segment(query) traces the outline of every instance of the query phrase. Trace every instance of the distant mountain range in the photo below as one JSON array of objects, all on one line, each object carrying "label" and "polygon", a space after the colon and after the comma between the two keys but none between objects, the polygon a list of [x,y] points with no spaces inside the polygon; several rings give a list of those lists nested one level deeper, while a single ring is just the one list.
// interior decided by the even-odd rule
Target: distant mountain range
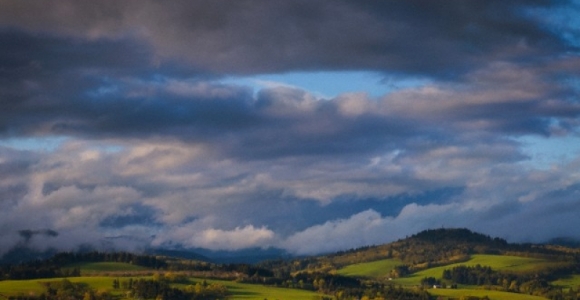
[{"label": "distant mountain range", "polygon": [[148,249],[145,253],[151,254],[197,260],[216,263],[245,263],[252,264],[267,260],[273,260],[291,258],[293,257],[283,249],[273,248],[261,249],[263,248],[252,248],[233,251],[219,250],[218,251],[201,248],[189,249],[165,249],[157,248],[155,249]]}]

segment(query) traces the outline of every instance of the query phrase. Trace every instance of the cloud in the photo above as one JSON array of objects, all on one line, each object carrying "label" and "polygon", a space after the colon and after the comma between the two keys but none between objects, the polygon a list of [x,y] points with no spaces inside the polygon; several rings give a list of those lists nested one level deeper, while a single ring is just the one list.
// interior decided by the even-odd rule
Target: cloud
[{"label": "cloud", "polygon": [[[344,220],[329,221],[321,225],[317,225],[295,234],[289,237],[286,241],[286,246],[289,250],[298,254],[307,254],[331,252],[337,249],[341,249],[354,248],[371,244],[381,239],[376,236],[369,236],[369,232],[372,234],[383,230],[376,230],[377,227],[385,228],[385,222],[378,213],[372,210],[369,210],[352,216],[348,219]],[[383,232],[387,241],[387,232]]]},{"label": "cloud", "polygon": [[29,242],[35,235],[43,235],[49,237],[54,237],[58,236],[58,232],[49,229],[39,230],[32,230],[26,229],[28,230],[19,230],[18,233],[23,239],[24,237],[25,242]]},{"label": "cloud", "polygon": [[311,226],[290,236],[280,244],[293,254],[310,255],[321,253],[327,253],[370,245],[376,245],[390,242],[426,229],[444,227],[466,227],[483,233],[506,238],[512,242],[543,242],[553,237],[555,232],[562,236],[578,236],[569,226],[576,226],[577,220],[574,216],[579,213],[578,185],[574,184],[561,190],[546,193],[544,197],[528,203],[513,201],[494,202],[492,196],[489,201],[481,202],[476,199],[456,203],[419,205],[414,203],[406,205],[396,217],[385,217],[372,209],[354,214],[347,218],[327,221],[322,224]]},{"label": "cloud", "polygon": [[[299,155],[335,155],[379,151],[389,151],[408,147],[409,137],[441,140],[452,139],[462,130],[461,138],[468,130],[479,136],[493,134],[523,135],[528,134],[561,135],[574,130],[580,107],[573,99],[575,91],[573,82],[558,80],[563,72],[573,77],[579,74],[571,67],[579,64],[575,57],[567,57],[528,67],[508,62],[497,62],[468,72],[457,82],[436,81],[417,87],[403,88],[376,99],[363,94],[344,94],[332,99],[323,99],[301,89],[284,87],[264,88],[254,95],[250,88],[217,83],[207,79],[185,78],[158,75],[152,78],[126,74],[132,67],[148,60],[147,56],[117,73],[114,61],[108,62],[97,57],[90,60],[103,63],[98,71],[88,72],[92,67],[66,63],[57,68],[46,67],[57,74],[49,75],[26,68],[34,68],[23,63],[7,69],[14,79],[0,84],[6,109],[1,113],[0,133],[6,136],[74,136],[83,138],[106,139],[125,138],[178,140],[205,146],[223,154],[248,159],[262,159]],[[90,41],[85,50],[82,42],[79,52],[90,51]],[[56,38],[55,44],[64,43],[63,47],[70,43]],[[35,41],[43,46],[50,41]],[[169,67],[160,73],[174,71]]]},{"label": "cloud", "polygon": [[[538,240],[562,233],[578,236],[561,224],[575,224],[578,180],[577,153],[547,169],[538,169],[522,141],[531,136],[566,138],[578,134],[580,109],[577,85],[580,67],[576,43],[562,33],[552,19],[562,9],[578,10],[573,2],[521,1],[449,2],[444,5],[430,1],[297,1],[269,1],[258,5],[253,1],[174,1],[172,6],[154,1],[51,1],[47,4],[0,0],[0,237],[0,253],[26,238],[33,247],[56,247],[69,249],[88,244],[103,248],[141,249],[151,245],[202,247],[225,249],[278,246],[300,254],[331,251],[389,241],[428,227],[462,226],[505,237]],[[332,97],[283,83],[284,74],[290,72],[361,71],[382,73],[395,83],[417,80],[381,95],[349,92]],[[228,76],[260,75],[278,73],[282,84],[253,87],[221,82]],[[59,233],[56,237],[35,232],[44,227]],[[41,146],[41,139],[55,140],[50,147]],[[6,140],[30,143],[26,148]],[[525,228],[529,220],[542,220]]]},{"label": "cloud", "polygon": [[255,2],[251,0],[231,2],[227,1],[176,1],[171,6],[152,1],[100,1],[96,3],[72,1],[57,1],[48,5],[24,4],[19,1],[4,0],[1,5],[5,8],[0,16],[2,26],[59,36],[93,40],[133,38],[143,41],[154,49],[156,56],[161,59],[181,59],[187,61],[195,68],[216,73],[269,73],[292,70],[372,69],[397,72],[451,76],[491,59],[514,59],[533,61],[539,56],[571,48],[568,41],[548,28],[549,21],[532,12],[562,7],[570,8],[569,2],[529,1],[489,1],[467,5],[459,0],[442,5],[420,0],[412,3],[396,1],[378,2],[366,1],[354,3],[347,1],[300,1],[289,3],[282,1]]},{"label": "cloud", "polygon": [[195,221],[172,229],[153,241],[153,245],[162,245],[166,242],[176,242],[183,247],[201,247],[214,250],[234,250],[257,247],[266,247],[271,245],[274,240],[275,236],[274,232],[264,227],[256,228],[251,225],[243,227],[237,227],[232,230],[226,230],[210,228],[201,229]]}]

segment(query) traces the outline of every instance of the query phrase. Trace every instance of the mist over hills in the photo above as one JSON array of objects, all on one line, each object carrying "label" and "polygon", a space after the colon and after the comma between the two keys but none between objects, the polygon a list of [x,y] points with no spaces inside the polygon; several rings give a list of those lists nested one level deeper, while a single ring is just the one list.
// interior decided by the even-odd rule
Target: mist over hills
[{"label": "mist over hills", "polygon": [[574,248],[580,248],[580,240],[572,238],[564,237],[557,237],[559,238],[555,238],[548,240],[547,244],[557,245]]},{"label": "mist over hills", "polygon": [[[438,250],[449,250],[464,247],[465,252],[498,253],[505,249],[517,250],[524,245],[529,246],[533,245],[538,249],[545,245],[554,245],[572,248],[580,248],[580,240],[569,238],[555,238],[540,244],[520,244],[510,243],[503,239],[475,232],[465,228],[442,228],[438,229],[428,229],[402,239],[393,242],[380,245],[372,245],[330,253],[322,253],[312,257],[337,257],[351,253],[369,252],[382,253],[396,249],[402,245],[410,246],[417,245],[424,247],[428,244],[437,245]],[[297,259],[304,256],[295,256],[283,249],[275,248],[259,248],[255,247],[241,250],[213,250],[202,248],[151,248],[135,252],[151,255],[155,255],[201,261],[221,264],[238,263],[256,264],[264,261]],[[31,247],[24,243],[15,246],[0,257],[0,264],[16,264],[34,260],[48,259],[60,251],[51,247],[42,251]],[[87,245],[74,250],[81,253],[99,250]],[[109,249],[104,252],[114,252],[116,249]],[[428,252],[425,248],[422,252]]]},{"label": "mist over hills", "polygon": [[[130,291],[142,295],[148,286],[170,285],[174,283],[186,284],[201,280],[221,280],[223,295],[240,288],[237,284],[250,284],[245,288],[281,288],[285,291],[304,290],[317,293],[323,299],[361,299],[361,295],[382,295],[371,299],[430,299],[450,293],[475,299],[512,299],[516,293],[521,297],[533,296],[566,300],[578,299],[580,292],[574,286],[580,277],[580,249],[551,244],[511,243],[503,239],[461,228],[441,228],[425,230],[392,242],[323,254],[297,257],[275,248],[252,248],[241,251],[213,251],[205,249],[148,249],[140,253],[120,251],[99,251],[86,248],[76,252],[59,252],[46,259],[54,250],[42,252],[21,245],[8,252],[11,264],[0,264],[0,281],[8,282],[24,280],[74,277],[81,282],[100,276],[112,280],[114,291]],[[184,289],[171,290],[176,293],[202,293],[201,283],[198,290],[189,285]],[[494,295],[481,297],[481,290]],[[34,261],[14,263],[29,257]],[[165,299],[199,299],[195,298],[177,298],[169,297]],[[574,243],[565,238],[562,242]],[[224,286],[234,286],[231,291]],[[450,297],[442,299],[458,299]]]},{"label": "mist over hills", "polygon": [[225,264],[236,263],[241,263],[254,264],[262,261],[269,260],[287,259],[295,257],[283,249],[273,248],[268,248],[264,249],[260,248],[253,248],[231,251],[223,250],[219,251],[200,248],[190,249],[181,249],[177,250],[171,249],[149,249],[144,253],[151,254],[197,260],[215,263],[221,263]]}]

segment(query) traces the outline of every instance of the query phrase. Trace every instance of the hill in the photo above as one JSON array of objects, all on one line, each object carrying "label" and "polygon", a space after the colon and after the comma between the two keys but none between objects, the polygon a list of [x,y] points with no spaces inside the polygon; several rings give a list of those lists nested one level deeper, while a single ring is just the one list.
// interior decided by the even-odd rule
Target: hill
[{"label": "hill", "polygon": [[[500,238],[494,238],[462,228],[442,228],[422,231],[407,238],[383,245],[369,246],[331,254],[284,261],[265,262],[259,265],[276,273],[299,275],[305,273],[312,274],[325,273],[357,278],[364,281],[390,285],[400,285],[410,288],[423,288],[438,285],[455,288],[453,292],[447,289],[429,291],[434,295],[448,297],[493,295],[492,299],[515,299],[514,293],[522,293],[544,297],[557,298],[565,291],[575,295],[579,293],[580,287],[573,286],[580,277],[580,249],[559,246],[538,244],[512,244]],[[483,290],[492,291],[486,294]]]},{"label": "hill", "polygon": [[462,228],[444,228],[426,230],[406,238],[385,245],[370,246],[324,255],[293,260],[294,266],[286,271],[295,272],[300,270],[311,271],[326,271],[339,269],[349,265],[387,259],[394,259],[400,261],[409,268],[412,272],[436,266],[445,265],[469,260],[472,254],[482,254],[507,255],[573,261],[580,253],[580,249],[576,249],[537,244],[511,244],[501,238],[494,238]]},{"label": "hill", "polygon": [[[308,298],[349,300],[362,298],[375,299],[435,299],[437,295],[443,299],[467,297],[471,299],[577,299],[580,295],[580,249],[555,245],[529,244],[511,244],[501,238],[494,238],[462,228],[450,229],[424,230],[407,238],[383,245],[370,246],[324,255],[289,259],[279,258],[275,249],[271,252],[276,259],[255,264],[239,263],[218,263],[207,261],[208,257],[185,251],[161,252],[147,255],[122,252],[110,253],[93,252],[85,253],[60,253],[48,259],[15,265],[0,266],[0,294],[14,295],[14,291],[4,290],[10,286],[28,289],[33,282],[44,282],[42,286],[36,286],[36,291],[74,287],[88,292],[94,287],[119,295],[149,291],[151,287],[189,299],[210,291],[221,298],[229,294],[231,299],[245,298],[246,293],[253,296],[273,295],[277,298]],[[74,284],[55,281],[67,276]],[[22,279],[34,279],[27,284]]]}]

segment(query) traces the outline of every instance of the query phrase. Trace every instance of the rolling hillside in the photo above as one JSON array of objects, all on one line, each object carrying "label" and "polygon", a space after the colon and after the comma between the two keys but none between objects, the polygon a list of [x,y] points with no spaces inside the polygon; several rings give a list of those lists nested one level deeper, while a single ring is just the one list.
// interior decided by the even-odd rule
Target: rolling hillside
[{"label": "rolling hillside", "polygon": [[[547,245],[519,244],[511,244],[501,239],[491,237],[464,229],[436,229],[424,231],[410,237],[387,244],[360,248],[328,255],[301,259],[268,266],[274,269],[278,268],[294,274],[324,272],[330,272],[370,282],[399,285],[409,288],[428,288],[430,294],[446,297],[474,296],[479,297],[487,296],[493,299],[533,299],[532,295],[541,298],[558,298],[561,293],[579,294],[580,286],[578,280],[580,272],[580,253],[579,249]],[[443,278],[444,271],[451,273],[453,269],[459,267],[470,276],[479,276],[481,285],[467,281],[463,283]],[[424,285],[430,281],[439,282],[445,287],[455,287],[452,289],[432,289],[432,285]],[[481,270],[476,268],[485,269],[486,275],[478,274]]]},{"label": "rolling hillside", "polygon": [[[495,255],[502,255],[542,259],[552,261],[571,262],[580,257],[580,249],[561,247],[554,247],[547,245],[521,244],[511,244],[502,239],[491,237],[464,229],[435,229],[424,231],[410,237],[387,244],[360,248],[328,255],[293,260],[293,264],[305,271],[340,269],[350,265],[387,259],[394,259],[409,267],[412,272],[433,267],[468,261],[475,254]],[[300,271],[295,266],[292,271]]]},{"label": "rolling hillside", "polygon": [[[62,290],[62,293],[77,293],[78,297],[96,300],[107,299],[130,299],[134,296],[173,299],[293,299],[334,299],[339,300],[362,299],[459,299],[464,296],[473,299],[577,299],[580,295],[580,249],[556,246],[521,244],[513,244],[464,229],[437,229],[424,231],[410,237],[383,245],[365,247],[327,255],[290,259],[271,260],[254,265],[244,264],[220,264],[177,257],[143,255],[128,253],[60,253],[49,259],[22,264],[0,266],[0,295],[14,299],[40,299],[39,295]],[[55,294],[47,299],[61,299]],[[161,294],[152,297],[151,290]]]}]

